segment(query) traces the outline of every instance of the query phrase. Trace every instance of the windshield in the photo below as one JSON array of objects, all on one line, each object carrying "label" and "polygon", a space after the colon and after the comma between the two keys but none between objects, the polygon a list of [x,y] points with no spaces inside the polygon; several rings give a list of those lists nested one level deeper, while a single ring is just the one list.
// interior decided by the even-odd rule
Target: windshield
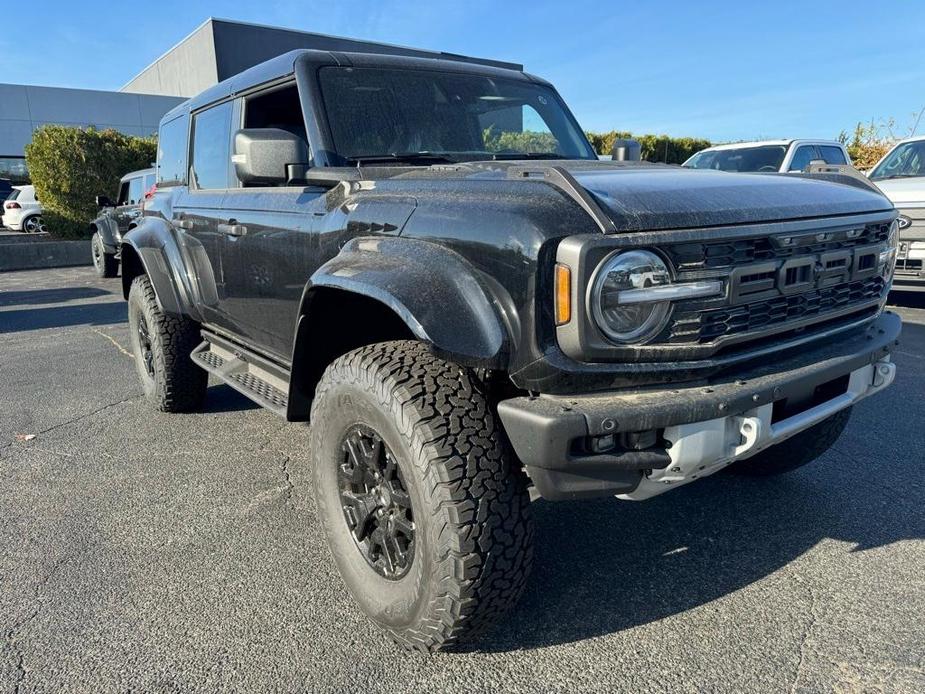
[{"label": "windshield", "polygon": [[783,144],[720,150],[706,150],[699,152],[689,159],[684,166],[689,168],[744,172],[775,172],[779,170],[786,153],[786,148]]},{"label": "windshield", "polygon": [[425,70],[325,67],[319,71],[320,86],[336,152],[351,163],[369,160],[408,160],[411,164],[487,159],[544,158],[597,159],[594,151],[553,90],[541,85],[478,75]]},{"label": "windshield", "polygon": [[895,147],[875,169],[870,174],[870,180],[880,180],[894,178],[914,177],[925,176],[925,140],[901,144]]}]

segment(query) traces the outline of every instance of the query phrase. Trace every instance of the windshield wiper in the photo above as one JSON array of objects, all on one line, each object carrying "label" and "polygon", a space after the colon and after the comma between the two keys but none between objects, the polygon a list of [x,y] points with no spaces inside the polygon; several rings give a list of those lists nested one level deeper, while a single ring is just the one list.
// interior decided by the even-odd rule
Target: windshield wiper
[{"label": "windshield wiper", "polygon": [[345,158],[349,161],[357,164],[358,166],[367,164],[399,162],[403,163],[416,164],[454,163],[455,160],[443,155],[426,152],[403,152],[397,153],[353,156]]}]

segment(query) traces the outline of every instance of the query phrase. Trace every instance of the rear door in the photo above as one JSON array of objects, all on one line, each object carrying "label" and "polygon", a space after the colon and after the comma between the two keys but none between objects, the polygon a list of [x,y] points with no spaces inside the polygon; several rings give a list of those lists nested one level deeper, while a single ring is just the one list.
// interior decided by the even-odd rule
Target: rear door
[{"label": "rear door", "polygon": [[120,187],[119,197],[114,214],[120,236],[125,234],[137,222],[140,215],[140,205],[143,194],[141,177],[135,177],[123,182]]},{"label": "rear door", "polygon": [[234,103],[229,100],[207,107],[192,114],[190,127],[189,182],[175,197],[172,210],[172,223],[180,234],[182,244],[191,264],[198,276],[204,315],[208,322],[233,333],[238,333],[238,324],[228,307],[226,287],[226,275],[222,263],[222,246],[224,235],[221,226],[227,216],[223,208],[224,200],[231,182],[230,140]]}]

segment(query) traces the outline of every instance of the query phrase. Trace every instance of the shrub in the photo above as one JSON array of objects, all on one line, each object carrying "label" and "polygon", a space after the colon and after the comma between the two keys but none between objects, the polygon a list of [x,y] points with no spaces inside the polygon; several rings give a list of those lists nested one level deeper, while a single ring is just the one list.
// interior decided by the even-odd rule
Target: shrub
[{"label": "shrub", "polygon": [[882,127],[876,125],[873,120],[869,123],[858,123],[850,136],[844,130],[837,139],[845,145],[851,157],[854,166],[860,170],[865,171],[873,167],[886,153],[895,142],[896,137],[888,137],[882,134]]},{"label": "shrub", "polygon": [[554,136],[548,132],[527,131],[519,132],[510,131],[494,132],[494,128],[490,127],[483,131],[483,138],[485,149],[491,152],[501,152],[507,150],[532,153],[549,152],[557,152],[558,142]]},{"label": "shrub", "polygon": [[35,131],[32,142],[25,147],[26,160],[37,196],[41,202],[46,226],[56,235],[69,238],[84,238],[90,235],[89,224],[98,214],[94,199],[98,195],[106,195],[113,199],[117,197],[120,178],[128,172],[149,167],[156,157],[156,137],[143,138],[127,135],[111,129],[100,131],[93,128],[80,128],[46,124]]},{"label": "shrub", "polygon": [[635,139],[640,143],[642,159],[646,161],[680,164],[697,152],[708,147],[712,144],[709,140],[688,137],[676,138],[665,135],[658,135],[646,134],[638,136],[628,132],[611,131],[606,133],[586,132],[587,137],[598,154],[610,154],[612,150],[614,141],[619,138],[630,138]]}]

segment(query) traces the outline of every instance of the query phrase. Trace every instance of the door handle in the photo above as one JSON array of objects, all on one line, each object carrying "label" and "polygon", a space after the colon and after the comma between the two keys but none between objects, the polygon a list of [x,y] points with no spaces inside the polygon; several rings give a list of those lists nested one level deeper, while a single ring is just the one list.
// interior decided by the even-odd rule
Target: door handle
[{"label": "door handle", "polygon": [[229,223],[219,223],[217,226],[219,232],[227,235],[239,237],[247,234],[247,226],[239,224],[234,220],[229,220]]}]

